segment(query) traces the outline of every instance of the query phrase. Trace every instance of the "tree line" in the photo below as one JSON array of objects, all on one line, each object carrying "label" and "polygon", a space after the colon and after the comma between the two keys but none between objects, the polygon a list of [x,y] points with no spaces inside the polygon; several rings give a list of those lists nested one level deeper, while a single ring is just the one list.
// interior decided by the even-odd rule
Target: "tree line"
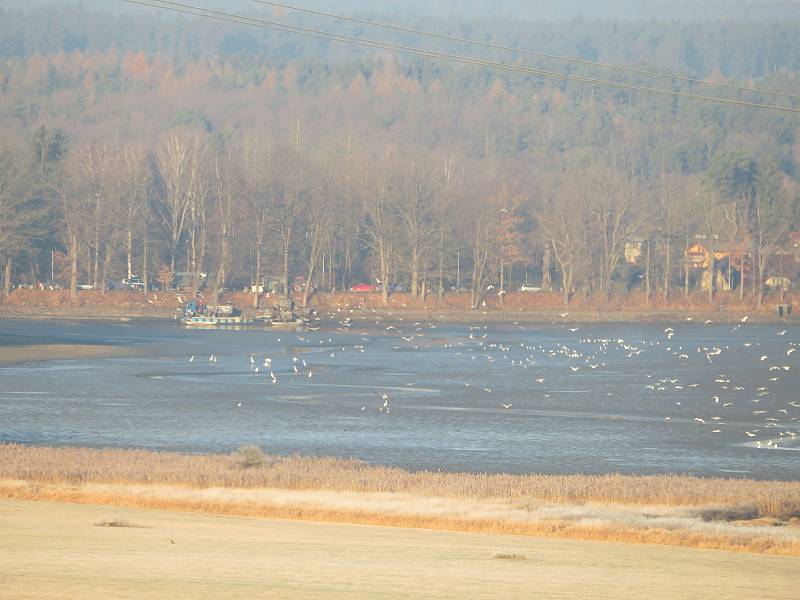
[{"label": "tree line", "polygon": [[[761,285],[770,274],[769,257],[787,247],[788,235],[798,223],[798,202],[772,159],[758,163],[740,154],[720,155],[702,177],[666,171],[652,181],[637,176],[624,156],[602,158],[576,155],[541,164],[536,172],[525,172],[520,161],[500,157],[479,159],[438,152],[405,154],[389,149],[380,154],[361,153],[344,143],[305,153],[301,145],[280,143],[264,133],[250,132],[237,139],[222,139],[190,126],[167,131],[157,143],[73,144],[65,132],[40,127],[22,154],[5,150],[0,156],[0,255],[4,256],[6,291],[15,277],[38,282],[49,280],[46,256],[61,258],[55,275],[76,296],[79,283],[105,290],[109,281],[141,275],[150,289],[161,272],[209,272],[210,292],[261,284],[270,277],[280,279],[287,293],[295,275],[312,284],[302,288],[303,305],[316,290],[345,290],[359,282],[379,283],[385,302],[394,282],[407,284],[412,297],[441,296],[457,286],[469,291],[473,307],[478,305],[488,286],[505,291],[524,277],[546,289],[560,289],[567,304],[574,293],[622,293],[634,290],[667,295],[697,284],[685,261],[686,248],[699,237],[740,253],[753,264],[735,266],[751,282],[739,281],[738,289],[760,297]],[[646,244],[633,261],[626,261],[626,243]]]}]

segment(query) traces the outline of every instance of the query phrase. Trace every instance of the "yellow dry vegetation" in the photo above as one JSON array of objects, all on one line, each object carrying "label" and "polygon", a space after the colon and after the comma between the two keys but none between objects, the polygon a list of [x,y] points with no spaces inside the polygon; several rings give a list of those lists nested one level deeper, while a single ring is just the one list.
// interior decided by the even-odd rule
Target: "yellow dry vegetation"
[{"label": "yellow dry vegetation", "polygon": [[34,447],[0,443],[0,498],[61,501],[224,514],[489,533],[500,533],[625,542],[640,542],[800,556],[800,482],[707,479],[683,476],[575,475],[520,475],[420,472],[370,465],[359,461],[330,458],[265,456],[260,466],[247,468],[252,461],[238,453],[194,455],[136,450]]}]

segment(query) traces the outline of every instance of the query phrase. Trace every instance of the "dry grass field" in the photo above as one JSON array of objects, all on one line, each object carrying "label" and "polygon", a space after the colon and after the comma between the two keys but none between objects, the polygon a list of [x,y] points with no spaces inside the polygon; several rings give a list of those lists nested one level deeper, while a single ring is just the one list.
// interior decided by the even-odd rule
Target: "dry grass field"
[{"label": "dry grass field", "polygon": [[0,500],[0,598],[7,600],[106,600],[136,598],[165,599],[323,599],[468,598],[472,599],[527,598],[654,600],[658,598],[708,600],[755,598],[766,600],[796,599],[800,559],[659,546],[544,539],[516,536],[387,528],[358,525],[255,519],[88,505]]},{"label": "dry grass field", "polygon": [[33,447],[0,443],[0,498],[72,502],[224,514],[488,533],[499,533],[593,540],[648,543],[800,556],[800,482],[706,479],[678,476],[502,475],[405,471],[401,469],[366,465],[358,461],[326,458],[265,456],[255,447],[231,454],[192,455],[131,450]]}]

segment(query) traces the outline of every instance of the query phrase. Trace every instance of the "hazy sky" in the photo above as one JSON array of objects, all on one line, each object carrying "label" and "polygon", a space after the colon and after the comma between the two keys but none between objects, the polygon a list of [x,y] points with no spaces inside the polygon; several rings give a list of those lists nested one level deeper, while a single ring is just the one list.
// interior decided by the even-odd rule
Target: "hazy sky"
[{"label": "hazy sky", "polygon": [[[588,19],[609,18],[624,20],[631,19],[704,20],[712,19],[745,20],[800,20],[800,3],[796,0],[398,0],[391,2],[376,2],[372,0],[286,0],[288,4],[352,14],[390,15],[400,17],[417,17],[427,15],[447,16],[454,15],[470,18],[493,16],[501,16],[519,19],[566,19],[580,17]],[[120,0],[3,0],[3,6],[17,8],[37,8],[77,4],[107,10],[126,10],[130,6]],[[230,10],[263,11],[270,9],[250,0],[182,0],[187,4],[220,7]]]}]

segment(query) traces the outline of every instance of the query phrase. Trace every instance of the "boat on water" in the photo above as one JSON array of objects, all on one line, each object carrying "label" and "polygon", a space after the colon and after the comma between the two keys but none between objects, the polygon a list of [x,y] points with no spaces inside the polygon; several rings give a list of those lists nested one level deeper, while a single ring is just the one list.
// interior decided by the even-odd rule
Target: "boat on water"
[{"label": "boat on water", "polygon": [[239,326],[247,323],[251,321],[245,317],[240,310],[228,304],[224,305],[206,305],[203,297],[198,297],[190,300],[185,304],[180,320],[182,324],[192,327],[206,327]]},{"label": "boat on water", "polygon": [[275,329],[296,329],[304,327],[308,322],[308,318],[297,314],[292,300],[282,299],[273,307],[261,310],[253,316],[245,316],[240,309],[235,308],[231,305],[206,305],[202,297],[198,297],[188,301],[183,308],[179,318],[183,325],[194,328],[237,327],[250,324],[258,324],[270,326]]},{"label": "boat on water", "polygon": [[248,322],[243,315],[233,316],[196,315],[190,317],[186,316],[180,319],[183,325],[194,327],[207,327],[230,326],[235,326],[242,325]]},{"label": "boat on water", "polygon": [[301,328],[307,324],[308,319],[296,314],[294,302],[292,299],[280,298],[273,307],[264,309],[258,312],[254,319],[255,321],[269,325],[276,329],[290,329]]},{"label": "boat on water", "polygon": [[306,319],[298,318],[293,320],[283,321],[271,321],[270,324],[273,329],[291,329],[300,328],[304,327],[307,323]]}]

